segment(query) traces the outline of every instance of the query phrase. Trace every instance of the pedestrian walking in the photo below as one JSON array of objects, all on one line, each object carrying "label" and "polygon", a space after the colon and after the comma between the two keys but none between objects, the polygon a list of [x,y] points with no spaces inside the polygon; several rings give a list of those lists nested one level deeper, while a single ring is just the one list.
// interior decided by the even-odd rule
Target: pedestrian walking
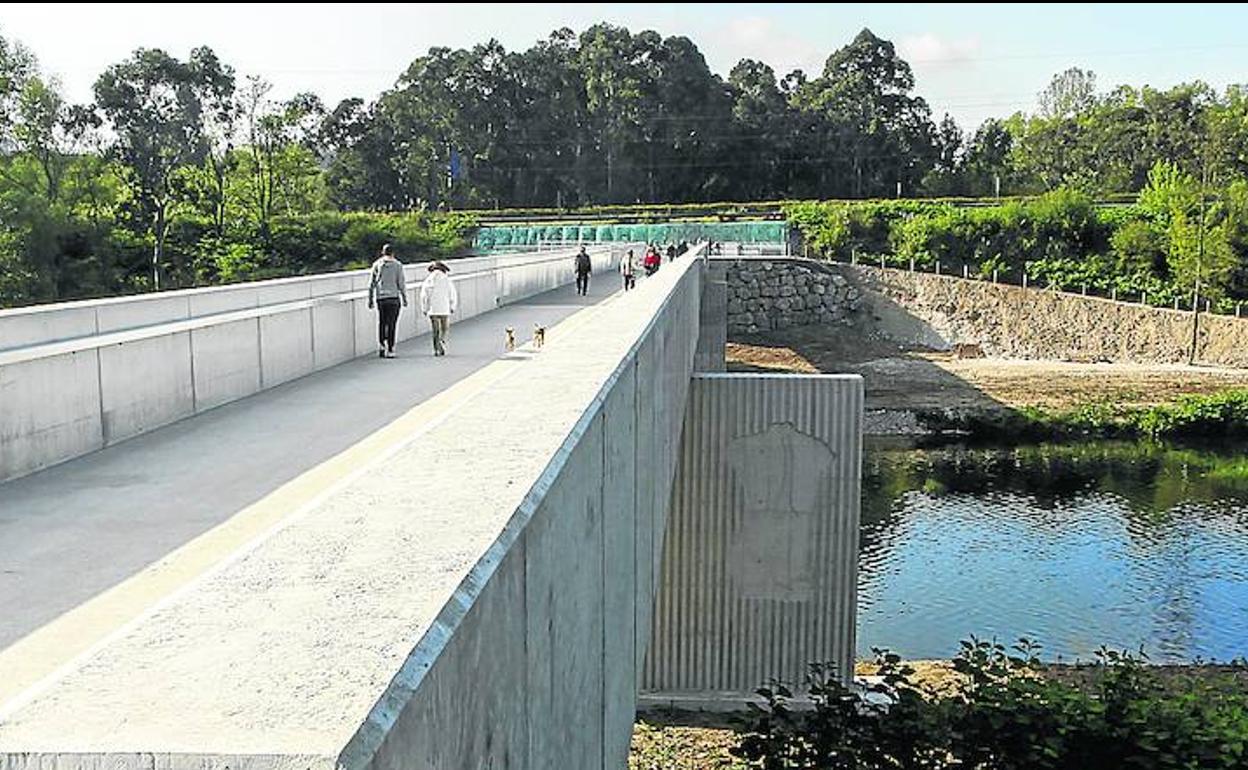
[{"label": "pedestrian walking", "polygon": [[661,258],[656,247],[651,244],[648,249],[643,261],[643,266],[647,275],[650,276],[657,272],[661,264]]},{"label": "pedestrian walking", "polygon": [[587,294],[590,277],[592,273],[592,262],[583,245],[575,258],[575,266],[577,293],[583,297]]},{"label": "pedestrian walking", "polygon": [[440,261],[435,261],[428,267],[428,275],[421,285],[420,296],[421,310],[429,318],[432,329],[434,356],[445,356],[449,324],[449,316],[456,312],[458,301],[457,291],[449,276],[449,268]]},{"label": "pedestrian walking", "polygon": [[393,256],[391,244],[384,244],[380,256],[372,265],[368,302],[369,309],[377,308],[379,324],[379,358],[393,358],[398,319],[402,308],[407,305],[407,298],[403,264]]},{"label": "pedestrian walking", "polygon": [[620,270],[623,280],[623,285],[625,292],[635,287],[635,283],[636,261],[633,250],[629,249],[625,255],[621,258],[620,266]]}]

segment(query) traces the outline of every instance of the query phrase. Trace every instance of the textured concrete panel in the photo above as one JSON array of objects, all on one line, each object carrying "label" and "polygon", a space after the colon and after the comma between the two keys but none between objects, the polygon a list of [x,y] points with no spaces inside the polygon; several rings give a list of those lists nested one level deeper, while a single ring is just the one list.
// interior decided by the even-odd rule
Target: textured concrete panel
[{"label": "textured concrete panel", "polygon": [[189,317],[189,309],[188,298],[184,293],[170,296],[149,295],[138,298],[102,302],[97,308],[98,333],[103,333],[155,325]]},{"label": "textured concrete panel", "polygon": [[[354,341],[356,356],[375,355],[379,344],[378,316],[376,309],[368,309],[367,300],[363,298],[358,298],[351,301]],[[403,317],[411,314],[410,306],[401,312],[399,324],[401,329],[406,319]]]},{"label": "textured concrete panel", "polygon": [[355,356],[355,344],[351,303],[332,301],[315,305],[312,309],[312,328],[314,332],[313,348],[314,354],[313,367],[318,370],[350,360]]},{"label": "textured concrete panel", "polygon": [[742,699],[773,678],[798,683],[811,662],[831,662],[847,677],[853,665],[861,454],[862,382],[858,376],[730,375],[695,375],[691,387],[669,523],[650,654],[642,688],[648,699],[728,696]]},{"label": "textured concrete panel", "polygon": [[189,294],[189,313],[192,318],[257,307],[259,290],[250,285],[244,284],[239,286],[212,288]]},{"label": "textured concrete panel", "polygon": [[94,307],[75,306],[54,310],[29,311],[20,309],[0,310],[0,350],[15,348],[58,340],[89,336],[96,333],[96,319]]},{"label": "textured concrete panel", "polygon": [[726,352],[728,317],[728,289],[724,262],[711,261],[709,265],[707,276],[704,282],[700,313],[700,335],[694,369],[699,372],[721,372],[726,370]]},{"label": "textured concrete panel", "polygon": [[100,416],[100,402],[97,352],[92,350],[0,367],[0,479],[22,475],[54,463],[66,456],[80,454],[100,448],[103,444]]},{"label": "textured concrete panel", "polygon": [[653,508],[653,486],[657,483],[658,477],[654,454],[658,432],[655,409],[645,407],[653,402],[659,365],[656,359],[656,347],[648,345],[639,350],[634,365],[636,386],[635,390],[636,430],[635,461],[636,495],[635,546],[637,557],[634,578],[634,594],[638,603],[634,617],[635,637],[634,643],[635,669],[639,675],[643,671],[651,634],[652,613],[646,609],[655,597],[655,581],[653,567],[653,553],[658,536]]},{"label": "textured concrete panel", "polygon": [[602,761],[603,709],[603,601],[601,492],[602,468],[601,422],[595,420],[563,467],[526,532],[526,584],[528,608],[526,641],[528,677],[526,691],[530,745],[529,767],[598,767]]},{"label": "textured concrete panel", "polygon": [[194,412],[194,393],[189,333],[179,333],[99,348],[103,434],[105,444],[112,444],[190,415]]},{"label": "textured concrete panel", "polygon": [[269,388],[307,374],[314,370],[310,309],[302,309],[263,317],[260,320],[260,337],[263,387]]},{"label": "textured concrete panel", "polygon": [[[525,551],[521,540],[509,550],[496,570],[483,571],[481,593],[463,617],[435,664],[425,672],[415,666],[409,701],[396,704],[392,728],[374,739],[380,744],[371,756],[362,750],[365,741],[352,742],[339,758],[345,766],[361,767],[366,765],[374,770],[442,770],[446,768],[516,768],[528,766],[528,714],[517,720],[514,705],[525,700],[526,671],[525,650]],[[465,683],[477,683],[471,693],[464,691]]]},{"label": "textured concrete panel", "polygon": [[256,286],[257,298],[257,305],[261,307],[308,299],[312,295],[309,279],[286,279],[278,281],[261,283]]},{"label": "textured concrete panel", "polygon": [[261,388],[259,334],[259,319],[247,319],[235,322],[196,329],[191,332],[191,347],[194,358],[193,364],[196,411],[203,411],[258,392]]},{"label": "textured concrete panel", "polygon": [[602,409],[604,438],[603,475],[603,610],[607,625],[603,648],[604,710],[603,768],[625,767],[630,745],[637,687],[636,613],[640,604],[634,591],[637,565],[636,534],[637,491],[636,470],[636,369],[629,365],[621,373]]}]

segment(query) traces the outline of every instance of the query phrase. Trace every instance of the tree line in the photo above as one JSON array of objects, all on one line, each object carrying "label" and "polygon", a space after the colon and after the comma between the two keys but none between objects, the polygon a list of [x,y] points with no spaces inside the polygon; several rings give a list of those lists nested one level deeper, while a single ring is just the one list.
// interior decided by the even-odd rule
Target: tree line
[{"label": "tree line", "polygon": [[[436,213],[467,208],[579,206],[630,203],[1036,194],[1062,188],[1094,195],[1142,190],[1159,159],[1213,191],[1243,177],[1248,158],[1248,100],[1239,86],[1220,94],[1200,82],[1165,90],[1125,87],[1099,94],[1093,74],[1075,69],[1059,74],[1040,97],[1040,110],[987,121],[969,133],[947,115],[938,122],[915,88],[914,73],[892,44],[866,30],[829,56],[821,73],[776,73],[764,62],[742,59],[724,79],[712,71],[690,39],[598,23],[579,34],[562,28],[525,51],[509,52],[495,40],[467,49],[434,48],[414,60],[391,88],[370,101],[353,97],[331,107],[310,92],[279,101],[263,78],[241,75],[203,46],[183,60],[157,49],[141,49],[99,74],[90,104],[74,105],[20,42],[0,38],[0,305],[325,269],[360,259],[401,220],[408,243],[444,254],[463,249],[469,221]],[[415,212],[384,225],[369,212]]]}]

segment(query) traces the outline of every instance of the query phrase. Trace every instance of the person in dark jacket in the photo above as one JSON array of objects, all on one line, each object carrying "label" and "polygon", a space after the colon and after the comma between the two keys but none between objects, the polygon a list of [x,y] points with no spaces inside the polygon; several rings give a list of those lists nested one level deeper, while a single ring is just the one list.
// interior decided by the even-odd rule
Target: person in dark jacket
[{"label": "person in dark jacket", "polygon": [[393,256],[390,243],[382,246],[381,256],[372,264],[368,303],[370,311],[376,304],[379,320],[379,357],[393,359],[398,318],[402,307],[407,305],[407,299],[403,264]]},{"label": "person in dark jacket", "polygon": [[575,266],[577,293],[584,297],[587,293],[590,276],[592,272],[592,262],[583,245],[575,259]]}]

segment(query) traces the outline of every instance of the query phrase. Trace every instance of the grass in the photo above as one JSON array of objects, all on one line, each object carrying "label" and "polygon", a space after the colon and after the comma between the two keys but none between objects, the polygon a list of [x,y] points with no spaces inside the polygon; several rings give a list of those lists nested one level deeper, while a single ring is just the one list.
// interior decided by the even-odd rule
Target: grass
[{"label": "grass", "polygon": [[1048,410],[1036,407],[973,413],[928,410],[918,413],[919,421],[928,429],[937,433],[959,433],[975,438],[1020,441],[1057,441],[1086,438],[1108,438],[1195,441],[1248,438],[1248,390],[1236,389],[1211,394],[1185,396],[1172,403],[1143,407],[1104,402],[1088,404],[1065,410]]},{"label": "grass", "polygon": [[725,726],[729,718],[703,718],[696,714],[669,717],[664,714],[643,715],[635,725],[628,767],[632,770],[746,770],[747,766],[742,760],[731,755],[730,749],[738,743],[739,735],[734,729]]}]

